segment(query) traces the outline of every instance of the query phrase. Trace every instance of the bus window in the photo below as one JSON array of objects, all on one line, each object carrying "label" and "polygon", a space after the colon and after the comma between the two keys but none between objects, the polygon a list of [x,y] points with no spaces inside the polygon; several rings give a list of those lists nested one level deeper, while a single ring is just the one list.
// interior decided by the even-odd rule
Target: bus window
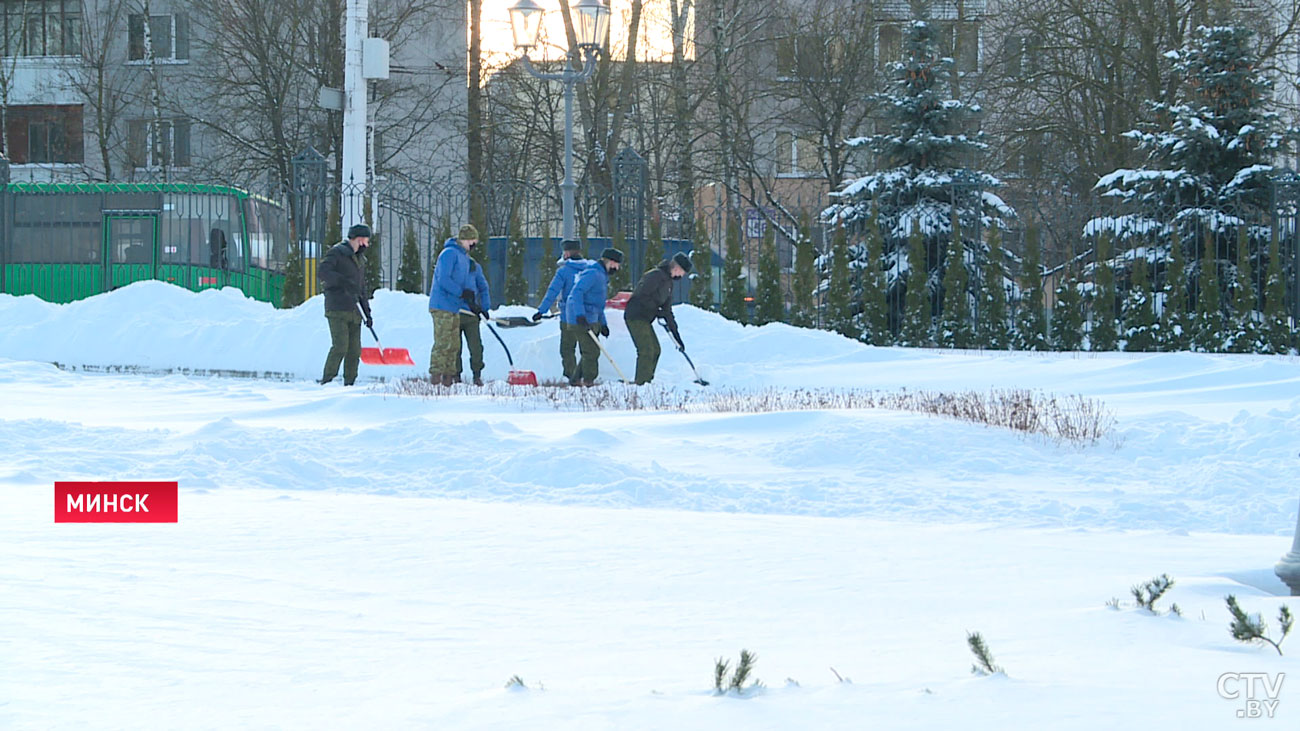
[{"label": "bus window", "polygon": [[281,207],[269,202],[250,198],[245,201],[246,218],[249,241],[250,262],[255,267],[277,271],[283,270],[287,257],[287,220]]},{"label": "bus window", "polygon": [[160,256],[162,263],[194,265],[225,269],[242,270],[242,252],[233,242],[233,224],[238,219],[231,219],[234,198],[226,195],[212,194],[167,194],[163,206],[165,214],[162,229]]},{"label": "bus window", "polygon": [[54,195],[34,194],[13,196],[14,207],[12,237],[11,263],[61,263],[88,264],[99,263],[101,253],[99,197],[91,194],[58,196]]},{"label": "bus window", "polygon": [[268,268],[278,271],[282,271],[287,263],[289,236],[287,216],[283,208],[268,201],[260,200],[252,200],[253,206],[257,208],[259,212],[258,216],[264,231],[270,242],[270,254]]}]

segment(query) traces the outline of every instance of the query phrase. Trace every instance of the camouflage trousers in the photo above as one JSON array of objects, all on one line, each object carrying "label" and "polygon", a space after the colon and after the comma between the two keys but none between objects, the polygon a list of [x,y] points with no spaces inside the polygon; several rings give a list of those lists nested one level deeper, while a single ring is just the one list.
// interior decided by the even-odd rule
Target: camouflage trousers
[{"label": "camouflage trousers", "polygon": [[434,342],[431,350],[429,372],[431,376],[458,375],[460,370],[460,343],[461,335],[459,313],[436,310],[430,310],[434,328]]}]

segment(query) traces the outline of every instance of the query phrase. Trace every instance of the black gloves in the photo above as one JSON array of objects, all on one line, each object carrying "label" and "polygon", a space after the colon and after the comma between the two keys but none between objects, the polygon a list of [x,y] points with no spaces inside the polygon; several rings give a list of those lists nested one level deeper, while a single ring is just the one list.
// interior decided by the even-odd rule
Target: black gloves
[{"label": "black gloves", "polygon": [[602,323],[599,327],[598,332],[601,336],[605,337],[609,337],[610,333],[608,326]]},{"label": "black gloves", "polygon": [[373,316],[367,315],[365,319],[365,324],[367,328],[373,328]]},{"label": "black gloves", "polygon": [[670,331],[671,334],[676,343],[679,350],[684,351],[684,344],[678,330],[675,329]]},{"label": "black gloves", "polygon": [[543,317],[543,313],[539,311],[534,313],[531,318],[533,322],[540,322]]},{"label": "black gloves", "polygon": [[462,299],[466,304],[466,308],[475,315],[481,317],[486,315],[476,301],[475,293],[472,290],[466,289],[461,292]]},{"label": "black gloves", "polygon": [[579,326],[587,327],[588,323],[585,317],[580,315],[576,319],[576,324],[581,325]]}]

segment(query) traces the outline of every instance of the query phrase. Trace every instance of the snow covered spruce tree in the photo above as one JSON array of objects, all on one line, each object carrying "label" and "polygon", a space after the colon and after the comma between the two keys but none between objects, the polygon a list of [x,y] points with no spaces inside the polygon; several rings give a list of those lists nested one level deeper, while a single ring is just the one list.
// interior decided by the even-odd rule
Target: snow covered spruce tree
[{"label": "snow covered spruce tree", "polygon": [[635,281],[639,282],[641,276],[657,267],[665,257],[665,247],[662,235],[662,228],[658,218],[650,217],[648,239],[644,242],[641,268]]},{"label": "snow covered spruce tree", "polygon": [[1278,232],[1274,230],[1270,243],[1267,269],[1264,282],[1264,301],[1261,339],[1262,343],[1261,352],[1272,353],[1286,353],[1290,351],[1291,330],[1285,304],[1286,283],[1283,277],[1279,252],[1280,250]]},{"label": "snow covered spruce tree", "polygon": [[1271,198],[1272,160],[1290,133],[1280,128],[1277,114],[1271,110],[1272,83],[1263,73],[1252,43],[1253,32],[1240,26],[1199,27],[1185,48],[1167,54],[1178,82],[1173,101],[1150,101],[1153,123],[1127,133],[1147,155],[1147,165],[1139,169],[1120,169],[1100,178],[1095,189],[1123,203],[1125,214],[1091,221],[1088,230],[1113,232],[1122,250],[1146,243],[1156,247],[1156,278],[1172,270],[1173,246],[1182,245],[1187,281],[1170,284],[1166,290],[1191,292],[1192,332],[1167,331],[1166,336],[1183,342],[1190,334],[1194,348],[1222,351],[1231,335],[1222,331],[1229,297],[1224,284],[1236,281],[1238,247],[1244,243],[1254,272],[1268,267],[1269,229],[1264,224]]},{"label": "snow covered spruce tree", "polygon": [[859,335],[853,314],[852,278],[849,260],[850,250],[847,240],[847,235],[843,227],[837,227],[833,235],[829,268],[828,284],[826,290],[826,321],[829,328],[847,337],[857,339]]},{"label": "snow covered spruce tree", "polygon": [[539,261],[539,273],[537,290],[534,295],[534,301],[539,303],[545,298],[545,294],[558,268],[558,261],[554,251],[553,239],[550,234],[549,222],[544,222],[541,237],[541,257]]},{"label": "snow covered spruce tree", "polygon": [[976,342],[979,347],[998,350],[1010,348],[1012,341],[1012,333],[1008,310],[1008,283],[1006,279],[1005,256],[1000,228],[993,228],[988,239],[988,248],[982,272],[980,291],[981,305],[978,314]]},{"label": "snow covered spruce tree", "polygon": [[744,324],[748,323],[748,307],[745,301],[748,288],[747,276],[744,271],[744,254],[739,235],[739,224],[734,220],[729,222],[726,233],[726,249],[722,277],[720,313],[725,317]]},{"label": "snow covered spruce tree", "polygon": [[1092,315],[1089,330],[1089,351],[1115,351],[1117,346],[1118,313],[1116,295],[1114,265],[1111,260],[1113,236],[1108,232],[1102,232],[1096,241],[1096,260],[1093,265],[1093,286],[1090,294]]},{"label": "snow covered spruce tree", "polygon": [[286,309],[295,307],[304,302],[305,298],[305,281],[304,262],[301,252],[301,247],[296,241],[289,245],[289,255],[285,265],[285,275],[281,298],[280,307]]},{"label": "snow covered spruce tree", "polygon": [[691,255],[692,265],[690,297],[690,304],[705,310],[711,309],[714,303],[714,297],[712,286],[713,265],[712,260],[712,248],[706,224],[703,219],[697,219],[695,227],[695,236]]},{"label": "snow covered spruce tree", "polygon": [[1013,347],[1018,350],[1048,350],[1047,332],[1039,231],[1036,226],[1030,226],[1027,231],[1027,239],[1023,264],[1022,287],[1022,294],[1017,303],[1017,322],[1013,335]]},{"label": "snow covered spruce tree", "polygon": [[422,277],[420,257],[416,235],[413,223],[408,223],[405,230],[399,265],[399,269],[396,287],[398,291],[417,294],[421,293]]},{"label": "snow covered spruce tree", "polygon": [[761,325],[773,322],[783,322],[785,318],[785,298],[775,240],[775,227],[769,226],[763,240],[758,267],[757,290],[755,296],[755,324]]},{"label": "snow covered spruce tree", "polygon": [[797,239],[794,243],[794,271],[792,279],[792,288],[793,300],[788,321],[793,325],[801,327],[812,327],[816,321],[816,315],[814,301],[814,291],[817,281],[815,263],[818,254],[812,241],[810,218],[806,212],[801,215]]},{"label": "snow covered spruce tree", "polygon": [[879,228],[878,215],[874,209],[866,225],[865,254],[864,265],[859,271],[861,318],[860,328],[863,334],[863,339],[873,345],[884,346],[894,343],[894,336],[890,329],[886,276],[880,265],[883,261],[883,239]]},{"label": "snow covered spruce tree", "polygon": [[1082,338],[1084,318],[1083,300],[1078,279],[1072,270],[1067,266],[1060,274],[1060,283],[1054,291],[1054,305],[1052,309],[1051,345],[1056,351],[1077,351],[1082,349]]},{"label": "snow covered spruce tree", "polygon": [[965,261],[966,253],[959,236],[953,236],[950,241],[946,257],[943,285],[944,296],[940,318],[935,334],[935,342],[942,347],[964,349],[972,346],[974,337],[970,315],[970,299],[967,294],[968,288],[968,269]]},{"label": "snow covered spruce tree", "polygon": [[1124,350],[1132,352],[1149,352],[1157,349],[1159,330],[1148,274],[1147,250],[1142,248],[1134,251],[1135,256],[1131,268],[1131,278],[1122,306],[1122,323],[1121,331],[1125,341]]},{"label": "snow covered spruce tree", "polygon": [[503,304],[526,304],[527,294],[527,284],[525,272],[525,241],[519,216],[515,214],[510,219],[510,233],[506,253],[506,270],[503,297]]},{"label": "snow covered spruce tree", "polygon": [[[826,221],[846,226],[854,239],[860,238],[876,210],[887,273],[888,300],[896,307],[919,302],[917,287],[937,295],[942,289],[946,256],[956,220],[961,245],[970,255],[959,259],[976,268],[983,261],[985,245],[980,234],[1015,216],[1015,212],[991,191],[1002,184],[995,176],[965,167],[986,145],[975,130],[978,107],[949,97],[954,75],[954,60],[940,53],[938,28],[926,20],[926,3],[915,3],[916,19],[907,27],[902,61],[891,64],[892,79],[888,92],[875,98],[882,106],[890,128],[884,133],[849,140],[850,147],[869,149],[881,163],[881,169],[845,183],[840,190],[832,193],[836,201],[822,213]],[[929,341],[939,297],[927,295],[928,313],[894,311],[890,317],[907,325],[908,333],[900,333],[900,342],[918,345]],[[914,272],[908,262],[909,238],[914,226],[922,238],[920,269]],[[880,262],[855,261],[854,269],[878,266]],[[867,247],[855,247],[858,256],[865,258]],[[967,276],[967,283],[980,278]]]}]

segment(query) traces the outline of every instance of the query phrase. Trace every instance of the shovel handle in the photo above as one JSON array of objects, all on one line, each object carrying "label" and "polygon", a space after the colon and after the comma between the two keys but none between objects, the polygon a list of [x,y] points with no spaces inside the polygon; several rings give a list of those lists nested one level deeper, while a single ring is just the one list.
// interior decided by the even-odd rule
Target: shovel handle
[{"label": "shovel handle", "polygon": [[372,325],[368,325],[367,327],[370,331],[376,342],[377,346],[382,347],[379,339]]}]

